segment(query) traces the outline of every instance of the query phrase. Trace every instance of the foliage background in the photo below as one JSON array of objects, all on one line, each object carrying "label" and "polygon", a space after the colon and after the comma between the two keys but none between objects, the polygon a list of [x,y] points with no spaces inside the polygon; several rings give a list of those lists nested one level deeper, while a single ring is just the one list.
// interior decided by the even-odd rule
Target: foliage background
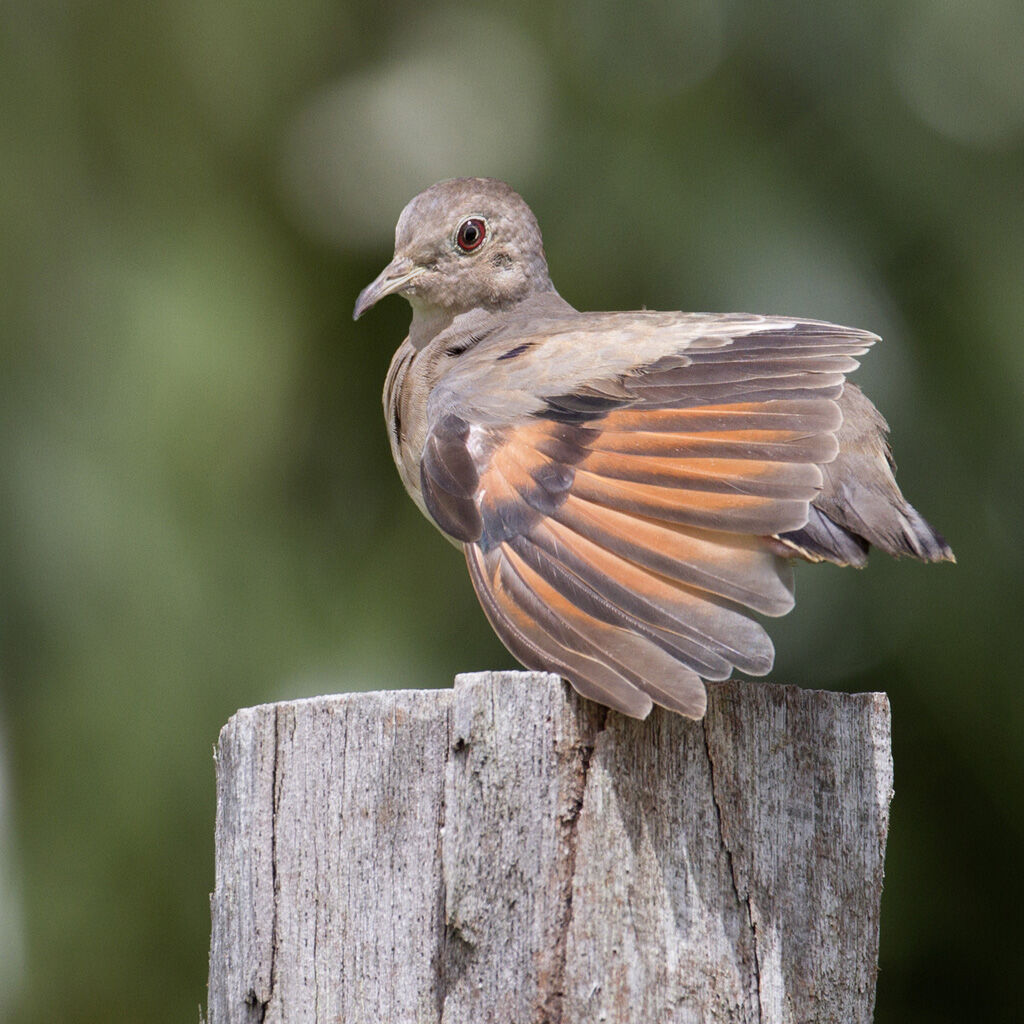
[{"label": "foliage background", "polygon": [[478,172],[510,179],[538,212],[556,284],[580,308],[684,308],[795,313],[866,326],[886,336],[858,376],[891,420],[904,490],[953,542],[959,566],[927,567],[874,560],[869,571],[801,570],[797,612],[775,625],[778,681],[890,692],[897,775],[883,920],[878,1022],[1004,1020],[1019,1013],[1024,704],[1020,697],[1024,352],[1024,8],[1014,0],[871,0],[845,5],[727,0],[525,3],[520,5],[162,0],[8,0],[0,6],[0,480],[2,647],[0,683],[0,1020],[179,1023],[204,1002],[214,804],[211,747],[223,722],[238,706],[341,689],[446,685],[456,671],[512,665],[479,613],[460,559],[418,516],[391,467],[378,403],[383,374],[409,313],[392,299],[355,328],[349,316],[356,293],[388,259],[394,219],[410,195],[441,177]]}]

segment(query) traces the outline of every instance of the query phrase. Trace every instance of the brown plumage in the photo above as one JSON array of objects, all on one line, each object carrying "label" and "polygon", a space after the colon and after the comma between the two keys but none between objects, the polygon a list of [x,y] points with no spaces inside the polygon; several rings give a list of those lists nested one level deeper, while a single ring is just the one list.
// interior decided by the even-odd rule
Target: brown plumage
[{"label": "brown plumage", "polygon": [[387,294],[402,293],[414,307],[409,336],[397,350],[385,385],[384,402],[392,451],[405,487],[427,517],[464,550],[472,581],[487,617],[507,647],[525,666],[561,673],[582,694],[632,716],[645,717],[654,702],[696,719],[705,713],[704,679],[725,679],[735,669],[758,676],[771,670],[772,642],[751,613],[780,616],[793,606],[792,559],[862,566],[870,546],[927,561],[953,560],[951,549],[903,497],[894,479],[885,421],[847,376],[877,338],[868,332],[800,318],[655,312],[579,313],[559,296],[549,278],[538,226],[529,208],[509,186],[492,179],[458,179],[437,184],[412,200],[397,222],[395,258],[356,301],[356,318]]}]

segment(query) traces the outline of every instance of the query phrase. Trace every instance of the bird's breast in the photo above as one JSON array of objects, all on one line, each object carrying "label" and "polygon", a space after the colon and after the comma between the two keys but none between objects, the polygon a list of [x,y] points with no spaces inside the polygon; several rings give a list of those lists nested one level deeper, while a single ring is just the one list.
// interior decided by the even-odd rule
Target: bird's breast
[{"label": "bird's breast", "polygon": [[422,372],[419,357],[421,353],[407,339],[398,349],[393,358],[386,378],[383,396],[383,405],[392,455],[402,481],[407,491],[424,515],[430,520],[421,492],[419,468],[426,436],[426,408],[430,387]]}]

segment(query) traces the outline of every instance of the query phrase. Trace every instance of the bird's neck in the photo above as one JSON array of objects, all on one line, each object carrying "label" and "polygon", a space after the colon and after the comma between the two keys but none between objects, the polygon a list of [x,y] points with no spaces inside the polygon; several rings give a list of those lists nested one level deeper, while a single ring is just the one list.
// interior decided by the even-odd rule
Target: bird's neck
[{"label": "bird's neck", "polygon": [[409,342],[418,350],[422,350],[438,335],[449,330],[457,318],[454,311],[437,306],[423,303],[410,296],[409,300],[413,310],[413,314],[409,330]]},{"label": "bird's neck", "polygon": [[555,316],[576,312],[553,288],[542,292],[535,292],[511,305],[492,309],[477,307],[463,311],[425,304],[410,296],[413,313],[409,331],[409,342],[420,351],[436,340],[443,341],[446,346],[458,345],[459,340],[473,334],[488,333],[492,328],[504,324],[510,315]]}]

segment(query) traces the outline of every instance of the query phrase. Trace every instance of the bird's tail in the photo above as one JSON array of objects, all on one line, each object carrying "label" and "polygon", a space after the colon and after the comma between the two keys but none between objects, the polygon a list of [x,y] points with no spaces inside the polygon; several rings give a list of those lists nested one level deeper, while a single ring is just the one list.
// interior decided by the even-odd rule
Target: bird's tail
[{"label": "bird's tail", "polygon": [[793,553],[811,561],[827,561],[846,566],[862,567],[866,564],[869,548],[873,546],[895,557],[909,556],[926,562],[955,561],[955,556],[945,539],[905,500],[900,506],[893,505],[871,524],[859,516],[857,525],[851,522],[837,523],[818,507],[812,504],[809,521],[803,528],[783,534],[779,537]]},{"label": "bird's tail", "polygon": [[859,567],[865,565],[870,545],[896,557],[907,556],[927,562],[956,561],[951,548],[944,539],[903,496],[894,478],[894,465],[886,438],[888,427],[881,415],[855,385],[847,383],[839,402],[845,419],[837,434],[840,452],[833,462],[823,466],[823,489],[811,506],[808,522],[801,528],[778,537],[794,554],[812,561],[826,561]]}]

